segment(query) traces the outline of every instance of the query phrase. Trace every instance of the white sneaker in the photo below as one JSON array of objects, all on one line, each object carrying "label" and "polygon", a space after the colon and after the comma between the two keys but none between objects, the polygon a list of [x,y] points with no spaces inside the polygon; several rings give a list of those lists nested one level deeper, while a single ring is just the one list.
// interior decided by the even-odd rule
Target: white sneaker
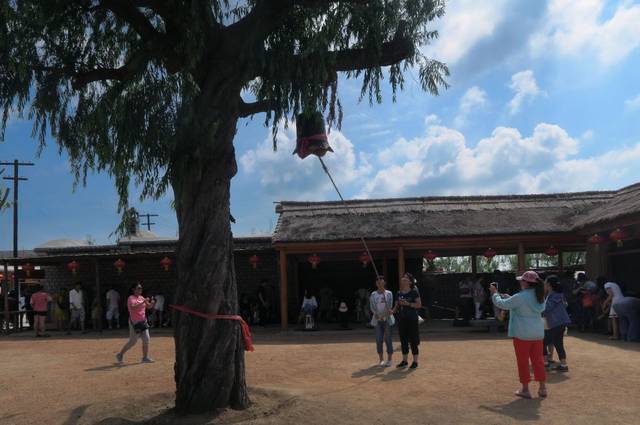
[{"label": "white sneaker", "polygon": [[391,365],[391,361],[388,361],[384,362],[384,367],[390,367]]},{"label": "white sneaker", "polygon": [[384,361],[380,361],[379,366],[382,367],[386,367],[386,362]]}]

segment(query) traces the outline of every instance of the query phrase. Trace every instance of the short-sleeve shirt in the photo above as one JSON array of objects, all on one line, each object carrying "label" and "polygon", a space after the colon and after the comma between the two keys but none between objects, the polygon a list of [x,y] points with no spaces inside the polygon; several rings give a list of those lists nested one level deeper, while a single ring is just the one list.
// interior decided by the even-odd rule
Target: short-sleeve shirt
[{"label": "short-sleeve shirt", "polygon": [[[418,313],[417,309],[408,306],[404,306],[400,305],[399,314],[400,318],[404,319],[413,320],[418,320]],[[420,295],[417,289],[413,288],[408,293],[402,293],[400,290],[397,294],[398,301],[404,300],[410,303],[415,303],[418,298],[420,298]]]},{"label": "short-sleeve shirt", "polygon": [[146,306],[144,303],[140,304],[144,299],[143,295],[138,296],[132,295],[128,297],[127,305],[129,313],[130,319],[133,323],[144,321],[146,320]]},{"label": "short-sleeve shirt", "polygon": [[605,289],[609,289],[611,290],[613,294],[612,299],[612,304],[617,302],[624,298],[624,296],[618,284],[613,282],[607,282],[604,286]]},{"label": "short-sleeve shirt", "polygon": [[48,309],[48,303],[50,298],[49,294],[43,291],[40,291],[33,294],[30,301],[32,307],[34,311],[39,312],[46,312]]}]

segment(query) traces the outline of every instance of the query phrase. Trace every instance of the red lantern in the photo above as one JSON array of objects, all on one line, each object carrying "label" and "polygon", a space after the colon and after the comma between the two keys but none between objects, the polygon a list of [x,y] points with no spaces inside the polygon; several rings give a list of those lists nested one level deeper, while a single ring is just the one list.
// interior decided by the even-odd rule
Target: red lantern
[{"label": "red lantern", "polygon": [[25,263],[27,264],[22,265],[22,269],[26,274],[27,277],[29,277],[34,268],[30,263]]},{"label": "red lantern", "polygon": [[68,270],[74,275],[75,275],[80,267],[80,264],[76,261],[74,260],[67,264],[67,266]]},{"label": "red lantern", "polygon": [[249,258],[249,262],[253,268],[253,269],[257,269],[257,267],[259,263],[260,260],[258,256],[254,254]]},{"label": "red lantern", "polygon": [[559,249],[553,246],[549,246],[545,251],[545,254],[548,256],[553,257],[557,256],[559,253]]},{"label": "red lantern", "polygon": [[366,252],[363,252],[358,258],[358,259],[362,264],[363,268],[366,268],[368,264],[371,260],[369,256]]},{"label": "red lantern", "polygon": [[164,257],[160,262],[160,264],[164,270],[165,271],[169,271],[171,264],[172,266],[173,261],[168,257]]},{"label": "red lantern", "polygon": [[627,239],[627,234],[622,230],[619,228],[615,230],[608,236],[612,239],[612,240],[616,242],[617,246],[619,248],[623,246],[623,241],[626,237]]},{"label": "red lantern", "polygon": [[491,261],[496,255],[497,254],[495,250],[491,248],[488,248],[483,254],[484,257],[487,258],[488,261]]},{"label": "red lantern", "polygon": [[320,263],[320,257],[316,254],[311,254],[307,259],[310,264],[311,264],[313,269],[316,269],[318,264]]},{"label": "red lantern", "polygon": [[438,256],[436,253],[430,250],[425,253],[424,253],[423,257],[430,263],[434,261]]},{"label": "red lantern", "polygon": [[121,273],[124,268],[126,264],[122,259],[119,259],[114,262],[115,269],[116,268],[119,274],[120,273]]},{"label": "red lantern", "polygon": [[588,241],[589,244],[597,246],[602,245],[605,241],[605,239],[601,236],[599,234],[595,234],[589,238]]}]

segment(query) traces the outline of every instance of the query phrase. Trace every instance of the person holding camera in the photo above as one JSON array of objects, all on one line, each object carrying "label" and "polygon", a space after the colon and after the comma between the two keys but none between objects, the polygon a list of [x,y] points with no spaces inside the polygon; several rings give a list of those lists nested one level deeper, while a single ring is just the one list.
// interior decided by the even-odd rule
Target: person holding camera
[{"label": "person holding camera", "polygon": [[124,354],[133,347],[137,343],[138,339],[142,339],[143,363],[152,363],[153,361],[148,355],[150,342],[149,325],[146,316],[146,310],[154,308],[155,301],[142,296],[143,288],[141,283],[136,283],[131,287],[132,295],[128,296],[127,304],[129,315],[129,340],[116,356],[117,363],[120,364],[123,362]]},{"label": "person holding camera", "polygon": [[513,340],[519,376],[522,388],[514,394],[520,398],[532,399],[529,389],[530,377],[529,362],[533,366],[534,378],[539,384],[538,395],[542,398],[547,398],[546,377],[543,354],[544,325],[541,313],[545,310],[544,295],[544,287],[537,273],[533,271],[528,271],[516,279],[520,281],[521,291],[514,295],[499,294],[496,282],[491,284],[490,288],[493,304],[500,309],[509,310],[509,321],[508,334]]}]

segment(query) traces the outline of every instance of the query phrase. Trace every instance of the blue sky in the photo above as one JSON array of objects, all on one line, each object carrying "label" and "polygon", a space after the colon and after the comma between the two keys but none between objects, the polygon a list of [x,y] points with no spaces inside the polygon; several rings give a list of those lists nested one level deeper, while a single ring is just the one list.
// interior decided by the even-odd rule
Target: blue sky
[{"label": "blue sky", "polygon": [[[451,88],[436,98],[420,91],[415,82],[416,71],[407,74],[407,88],[393,104],[388,91],[381,106],[358,102],[359,82],[341,80],[339,84],[345,115],[341,131],[333,130],[329,138],[335,152],[326,159],[346,197],[364,198],[466,194],[529,193],[614,189],[640,181],[640,5],[639,1],[561,0],[527,2],[499,0],[488,2],[453,0],[448,3],[447,15],[434,25],[440,30],[440,39],[423,50],[427,55],[449,63]],[[114,241],[109,236],[118,223],[117,199],[112,180],[105,174],[89,176],[87,186],[75,189],[64,152],[60,156],[53,140],[38,158],[29,120],[15,119],[10,122],[0,152],[2,161],[17,158],[37,163],[21,173],[30,180],[21,185],[20,248],[32,248],[48,240],[61,238],[84,239],[89,235],[99,243]],[[269,131],[263,125],[263,115],[239,123],[236,143],[239,171],[232,184],[232,211],[238,222],[233,228],[236,235],[269,233],[275,224],[274,202],[281,200],[333,200],[337,197],[313,156],[301,161],[292,155],[295,131],[283,128],[278,134],[279,150],[273,153]],[[175,236],[177,227],[169,193],[158,202],[131,202],[139,211],[159,214],[153,230],[160,235]],[[11,211],[0,214],[0,250],[12,247]]]}]

